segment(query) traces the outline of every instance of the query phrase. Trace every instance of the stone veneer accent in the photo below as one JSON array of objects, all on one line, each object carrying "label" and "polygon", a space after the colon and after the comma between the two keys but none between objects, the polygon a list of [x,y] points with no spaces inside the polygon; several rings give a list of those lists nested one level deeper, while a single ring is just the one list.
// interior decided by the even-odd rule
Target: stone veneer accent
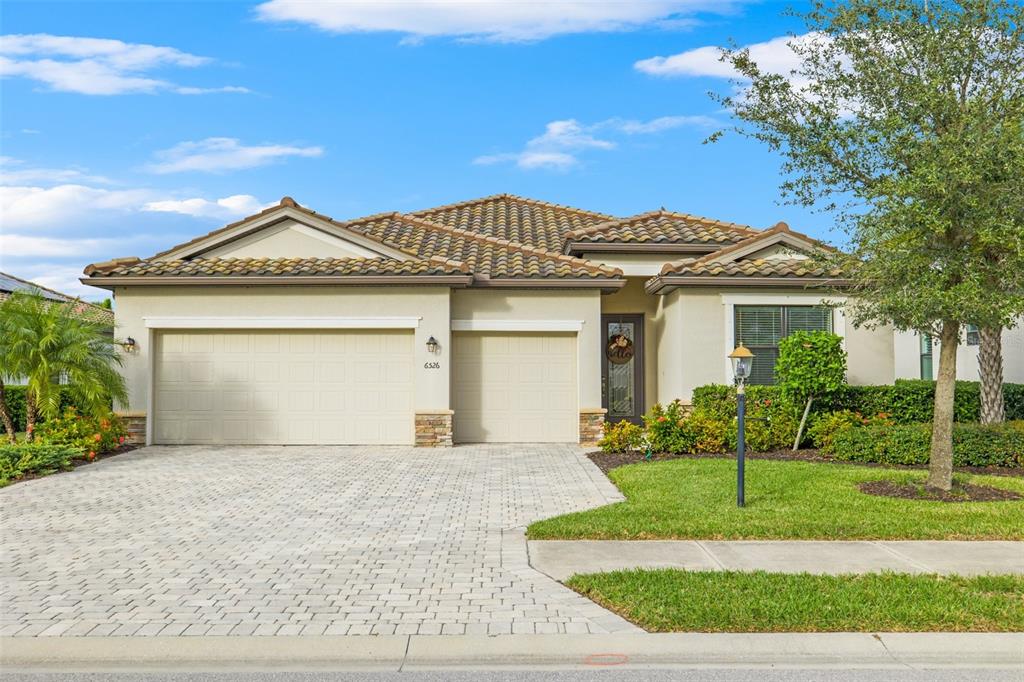
[{"label": "stone veneer accent", "polygon": [[146,445],[146,432],[147,416],[146,412],[115,412],[115,415],[121,419],[126,428],[126,442],[135,445]]},{"label": "stone veneer accent", "polygon": [[607,409],[601,408],[585,408],[580,410],[579,417],[579,440],[581,445],[590,446],[595,446],[603,435],[603,426]]},{"label": "stone veneer accent", "polygon": [[439,410],[432,412],[420,412],[415,414],[415,447],[451,447],[453,443],[453,410]]}]

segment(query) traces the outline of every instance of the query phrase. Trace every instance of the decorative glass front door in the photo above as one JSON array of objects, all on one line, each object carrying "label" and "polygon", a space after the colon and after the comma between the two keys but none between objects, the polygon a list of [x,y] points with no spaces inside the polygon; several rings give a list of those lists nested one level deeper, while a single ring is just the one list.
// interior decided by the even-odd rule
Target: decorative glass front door
[{"label": "decorative glass front door", "polygon": [[602,315],[602,406],[607,409],[606,420],[613,423],[625,420],[640,424],[644,409],[643,382],[643,315],[639,314]]}]

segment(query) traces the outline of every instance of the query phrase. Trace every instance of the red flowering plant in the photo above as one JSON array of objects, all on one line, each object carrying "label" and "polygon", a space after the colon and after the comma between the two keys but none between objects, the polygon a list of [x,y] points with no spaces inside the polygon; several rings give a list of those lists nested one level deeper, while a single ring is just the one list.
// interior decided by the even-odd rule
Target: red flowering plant
[{"label": "red flowering plant", "polygon": [[114,450],[124,443],[126,431],[120,419],[111,414],[99,418],[82,414],[70,406],[61,414],[38,425],[35,436],[38,443],[69,445],[78,448],[86,459],[93,460],[97,455]]},{"label": "red flowering plant", "polygon": [[685,409],[679,400],[675,400],[667,405],[655,404],[643,418],[650,450],[657,453],[677,453],[689,451],[689,439],[684,430],[685,422]]}]

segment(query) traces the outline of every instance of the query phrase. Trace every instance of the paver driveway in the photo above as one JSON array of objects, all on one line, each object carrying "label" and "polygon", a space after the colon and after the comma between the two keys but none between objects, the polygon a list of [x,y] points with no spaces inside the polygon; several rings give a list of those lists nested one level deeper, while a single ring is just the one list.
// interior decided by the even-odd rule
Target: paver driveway
[{"label": "paver driveway", "polygon": [[150,447],[61,474],[0,489],[3,521],[0,567],[3,636],[392,634],[529,633],[635,631],[631,625],[530,568],[522,528],[532,520],[620,500],[618,492],[575,446],[509,445],[430,450],[397,447]]}]

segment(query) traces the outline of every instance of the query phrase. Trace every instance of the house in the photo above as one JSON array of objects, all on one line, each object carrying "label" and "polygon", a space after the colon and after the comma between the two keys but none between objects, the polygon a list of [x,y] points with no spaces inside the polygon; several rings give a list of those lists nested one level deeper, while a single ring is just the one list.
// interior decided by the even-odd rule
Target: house
[{"label": "house", "polygon": [[47,300],[62,303],[73,303],[75,307],[75,312],[85,319],[110,329],[112,335],[115,319],[113,311],[109,308],[83,301],[79,299],[14,276],[0,271],[0,303],[16,291],[37,292]]},{"label": "house", "polygon": [[339,222],[286,198],[262,212],[147,258],[123,258],[87,266],[83,282],[115,292],[119,333],[137,341],[124,366],[131,398],[126,413],[150,443],[317,443],[449,445],[453,442],[593,442],[605,420],[637,420],[654,401],[688,400],[695,386],[731,380],[727,355],[740,340],[755,352],[754,382],[770,382],[779,338],[795,329],[830,329],[845,338],[851,383],[891,383],[898,374],[893,331],[856,329],[831,302],[843,300],[826,289],[844,285],[841,275],[812,264],[806,255],[824,246],[782,224],[765,230],[663,210],[623,218],[509,195],[498,195],[404,214],[395,212]]}]

